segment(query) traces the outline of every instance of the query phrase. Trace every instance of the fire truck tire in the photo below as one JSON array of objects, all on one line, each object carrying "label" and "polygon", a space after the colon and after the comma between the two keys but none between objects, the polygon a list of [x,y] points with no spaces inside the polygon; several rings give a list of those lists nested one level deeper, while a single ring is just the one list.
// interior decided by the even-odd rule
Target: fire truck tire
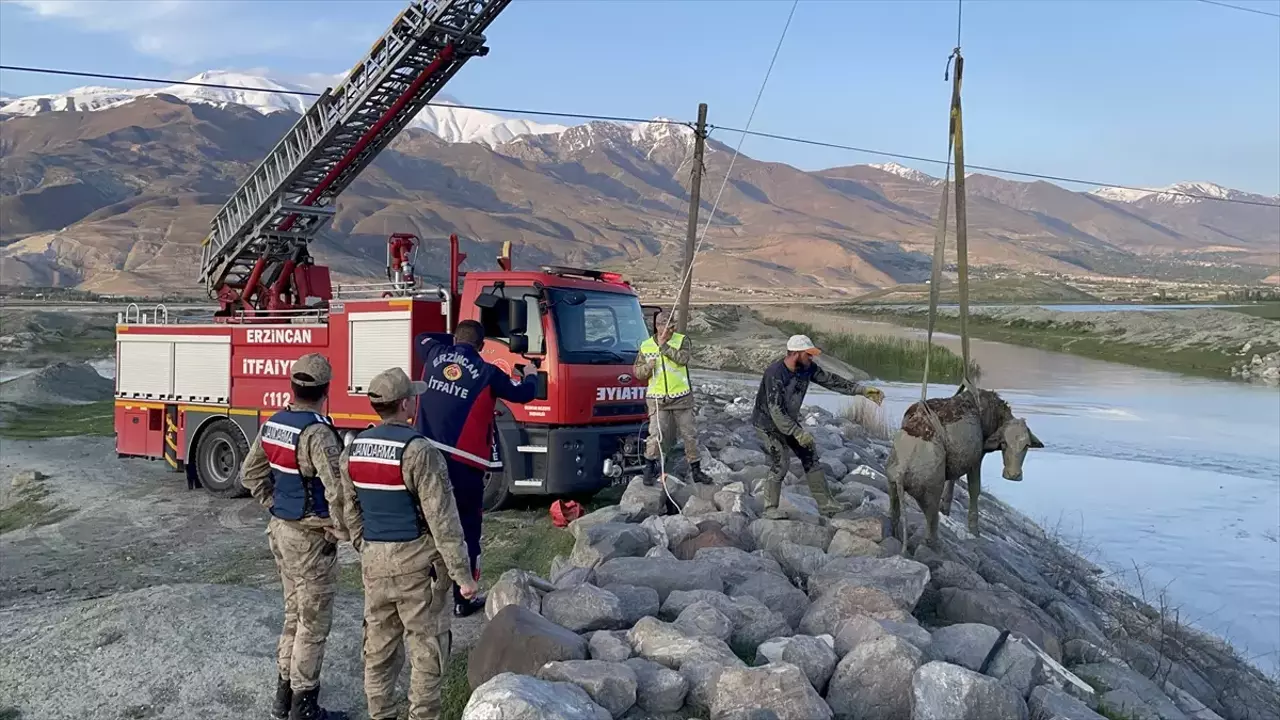
[{"label": "fire truck tire", "polygon": [[510,485],[510,480],[505,471],[486,473],[483,500],[483,509],[487,512],[500,510],[507,506],[511,498]]},{"label": "fire truck tire", "polygon": [[240,469],[248,451],[248,445],[241,431],[230,419],[219,419],[210,424],[200,436],[196,451],[196,470],[200,483],[211,493],[222,498],[240,498],[249,494],[239,480]]}]

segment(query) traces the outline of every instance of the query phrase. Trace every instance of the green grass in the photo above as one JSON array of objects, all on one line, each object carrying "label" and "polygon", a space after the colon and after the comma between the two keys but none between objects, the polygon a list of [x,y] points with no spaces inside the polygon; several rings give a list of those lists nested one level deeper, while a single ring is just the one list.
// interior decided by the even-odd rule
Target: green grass
[{"label": "green grass", "polygon": [[469,656],[469,649],[453,652],[446,666],[441,690],[442,710],[442,719],[447,720],[460,720],[471,693],[467,677],[467,668]]},{"label": "green grass", "polygon": [[27,527],[37,527],[55,523],[74,513],[71,509],[60,507],[54,503],[48,501],[49,491],[40,484],[36,483],[23,487],[15,492],[16,496],[5,506],[0,509],[0,534]]},{"label": "green grass", "polygon": [[74,436],[110,436],[114,434],[114,400],[107,400],[81,405],[22,406],[14,406],[5,413],[5,422],[0,428],[0,437],[18,440],[27,440]]},{"label": "green grass", "polygon": [[[1091,303],[1100,302],[1097,297],[1061,281],[1043,278],[1005,277],[988,279],[971,278],[969,297],[971,303],[997,304],[1002,303]],[[929,299],[929,286],[925,284],[903,284],[875,291],[858,297],[854,302],[865,303],[903,303],[916,302],[927,303]],[[954,281],[944,280],[939,290],[940,302],[949,304],[958,302],[958,286]]]},{"label": "green grass", "polygon": [[[963,360],[948,348],[935,345],[931,348],[926,342],[914,339],[827,332],[819,331],[807,324],[786,320],[771,320],[765,320],[787,334],[806,334],[825,352],[864,371],[878,379],[888,381],[918,382],[922,380],[926,356],[932,351],[930,362],[930,379],[939,382],[959,383],[963,378]],[[971,376],[976,380],[980,375],[980,367],[971,361]]]},{"label": "green grass", "polygon": [[1225,308],[1222,309],[1263,319],[1280,321],[1280,303],[1274,302],[1269,302],[1237,307]]}]

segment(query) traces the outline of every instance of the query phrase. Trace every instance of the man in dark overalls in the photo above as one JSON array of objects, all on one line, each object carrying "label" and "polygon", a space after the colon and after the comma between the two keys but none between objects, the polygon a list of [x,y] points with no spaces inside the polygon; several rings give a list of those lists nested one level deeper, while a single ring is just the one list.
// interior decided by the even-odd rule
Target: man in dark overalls
[{"label": "man in dark overalls", "polygon": [[[419,357],[424,361],[422,379],[428,386],[418,403],[417,430],[444,453],[468,550],[473,575],[478,582],[485,473],[501,471],[502,464],[497,453],[494,422],[496,400],[522,404],[535,399],[537,383],[531,373],[518,383],[501,369],[480,357],[485,341],[484,327],[477,321],[467,320],[459,323],[453,334],[423,333],[415,341]],[[464,598],[455,585],[455,616],[466,617],[483,608],[484,597]]]}]

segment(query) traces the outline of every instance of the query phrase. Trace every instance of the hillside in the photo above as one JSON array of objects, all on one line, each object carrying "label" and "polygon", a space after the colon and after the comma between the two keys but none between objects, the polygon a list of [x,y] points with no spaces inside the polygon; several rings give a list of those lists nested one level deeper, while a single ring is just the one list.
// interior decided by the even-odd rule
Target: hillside
[{"label": "hillside", "polygon": [[[19,98],[0,107],[0,284],[73,286],[101,292],[195,291],[195,263],[209,220],[236,186],[297,118],[298,97],[250,91],[149,92],[83,88],[61,97]],[[687,212],[691,131],[675,123],[631,126],[600,122],[568,127],[527,123],[460,108],[433,107],[418,118],[337,202],[337,218],[314,251],[343,277],[381,274],[386,235],[406,231],[431,239],[458,233],[471,257],[484,263],[509,239],[522,266],[552,261],[623,267],[633,274],[665,276],[680,262]],[[841,167],[812,172],[744,157],[739,159],[699,261],[698,282],[741,288],[785,288],[853,295],[903,283],[921,283],[928,275],[939,189],[937,179],[899,165]],[[1280,209],[1165,197],[1072,192],[1046,182],[1024,183],[975,174],[969,178],[970,253],[974,265],[1045,273],[1137,275],[1150,271],[1193,278],[1210,265],[1251,283],[1273,274],[1280,240]],[[729,163],[731,149],[711,141],[706,160],[704,220]],[[430,271],[443,259],[444,243],[429,243],[417,265]],[[263,79],[243,82],[252,87],[273,87]]]}]

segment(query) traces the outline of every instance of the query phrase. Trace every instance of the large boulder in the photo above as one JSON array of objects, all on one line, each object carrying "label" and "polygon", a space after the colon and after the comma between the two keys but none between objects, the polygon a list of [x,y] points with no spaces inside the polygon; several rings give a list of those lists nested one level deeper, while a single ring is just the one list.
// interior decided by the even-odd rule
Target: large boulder
[{"label": "large boulder", "polygon": [[718,591],[724,591],[724,584],[717,570],[713,567],[690,561],[667,560],[658,558],[635,558],[627,557],[610,560],[597,567],[597,583],[603,586],[614,584],[635,585],[652,588],[658,592],[659,599],[663,600],[674,590],[704,589]]},{"label": "large boulder", "polygon": [[[491,619],[503,608],[509,605],[519,605],[534,613],[541,613],[542,596],[535,588],[532,576],[523,570],[511,569],[503,573],[487,594],[485,605],[485,613],[487,618]],[[538,577],[539,586],[545,587],[547,582]]]},{"label": "large boulder", "polygon": [[837,718],[844,720],[899,720],[909,717],[911,712],[912,680],[914,674],[925,660],[920,650],[905,641],[893,636],[885,636],[857,646],[839,662],[829,683],[826,697]]},{"label": "large boulder", "polygon": [[767,457],[762,451],[738,447],[726,447],[720,454],[719,460],[735,471],[741,470],[747,466],[762,466],[767,465]]},{"label": "large boulder", "polygon": [[854,519],[835,518],[830,521],[831,526],[839,533],[844,532],[861,539],[865,539],[875,543],[878,543],[888,536],[887,518],[877,517],[861,517]]},{"label": "large boulder", "polygon": [[911,684],[913,704],[910,716],[912,720],[1027,720],[1028,714],[1026,703],[1018,692],[1004,683],[950,663],[935,661],[924,665],[917,670]]},{"label": "large boulder", "polygon": [[[754,597],[770,609],[782,615],[793,629],[797,626],[809,608],[809,602],[806,594],[794,586],[782,575],[769,572],[758,572],[749,576],[742,581],[730,587],[728,593],[731,597],[746,596]],[[824,634],[821,632],[808,634]]]},{"label": "large boulder", "polygon": [[[775,639],[781,649],[773,653],[765,652],[766,662],[782,662],[794,665],[800,669],[819,693],[825,693],[829,681],[839,660],[833,648],[832,640],[829,635],[822,638],[803,635],[794,636]],[[759,653],[756,658],[756,665],[763,664]],[[764,645],[775,643],[772,639]]]},{"label": "large boulder", "polygon": [[1099,694],[1099,704],[1122,715],[1130,715],[1141,718],[1152,717],[1162,720],[1187,720],[1186,714],[1150,679],[1133,670],[1111,662],[1102,662],[1077,666],[1071,669],[1080,678],[1091,685]]},{"label": "large boulder", "polygon": [[699,601],[685,608],[673,623],[675,627],[692,636],[708,636],[717,638],[723,641],[729,641],[732,635],[734,625],[727,615],[706,601]]},{"label": "large boulder", "polygon": [[628,626],[634,625],[640,618],[647,616],[657,616],[660,608],[658,592],[648,587],[620,584],[608,584],[601,588],[611,593],[618,598],[625,620],[623,625]]},{"label": "large boulder", "polygon": [[1028,700],[1030,720],[1106,720],[1103,716],[1095,712],[1079,700],[1056,687],[1042,685],[1033,689]]},{"label": "large boulder", "polygon": [[813,575],[819,572],[829,559],[828,555],[819,548],[808,545],[803,545],[785,540],[779,540],[772,543],[767,550],[779,564],[788,577],[797,579],[802,582],[806,581]]},{"label": "large boulder", "polygon": [[687,688],[685,703],[696,715],[704,717],[710,714],[720,677],[727,666],[714,661],[694,660],[683,664],[679,670],[680,675],[686,680]]},{"label": "large boulder", "polygon": [[467,676],[470,687],[474,690],[501,673],[535,674],[546,662],[569,660],[586,660],[588,655],[587,643],[581,636],[518,605],[507,605],[488,622],[469,655]]},{"label": "large boulder", "polygon": [[579,533],[570,557],[571,564],[585,568],[592,568],[615,558],[643,556],[652,545],[649,532],[639,525],[628,523],[612,523],[606,522],[589,527]]},{"label": "large boulder", "polygon": [[960,623],[935,630],[932,635],[933,658],[961,666],[976,672],[981,671],[983,663],[999,638],[1001,631],[991,626],[978,623]]},{"label": "large boulder", "polygon": [[784,540],[803,545],[813,546],[825,552],[834,534],[834,530],[828,526],[822,526],[796,520],[780,520],[760,519],[750,524],[750,531],[757,547],[768,549],[775,543]]},{"label": "large boulder", "polygon": [[716,638],[704,636],[691,636],[673,625],[653,618],[642,618],[629,632],[628,637],[636,654],[673,669],[680,669],[686,662],[703,661],[715,662],[724,665],[741,663],[726,643]]},{"label": "large boulder", "polygon": [[637,681],[636,704],[640,709],[652,713],[673,713],[679,710],[684,704],[688,688],[688,682],[680,673],[652,661],[641,658],[632,658],[623,663],[633,671]]},{"label": "large boulder", "polygon": [[735,541],[719,527],[711,527],[695,536],[688,538],[672,549],[674,556],[680,560],[693,560],[699,551],[706,548],[735,548]]},{"label": "large boulder", "polygon": [[838,633],[842,623],[856,616],[863,615],[871,618],[903,622],[909,622],[910,615],[890,596],[876,588],[862,585],[855,581],[845,579],[823,592],[808,608],[802,617],[796,629],[803,633],[814,635],[830,634],[834,637]]},{"label": "large boulder", "polygon": [[633,670],[625,664],[590,660],[576,661],[550,662],[538,670],[538,678],[554,682],[568,682],[582,688],[594,702],[609,711],[613,718],[619,718],[637,702],[637,679]]},{"label": "large boulder", "polygon": [[828,548],[829,555],[833,557],[879,557],[883,555],[880,545],[876,542],[843,530],[838,530],[834,536]]},{"label": "large boulder", "polygon": [[735,547],[748,551],[756,549],[755,541],[750,531],[751,519],[742,514],[727,512],[706,513],[699,517],[697,523],[700,531],[706,531],[713,527],[719,530],[732,539]]},{"label": "large boulder", "polygon": [[625,631],[608,631],[602,630],[589,634],[588,639],[588,646],[591,659],[609,662],[623,662],[632,656],[632,649]]},{"label": "large boulder", "polygon": [[651,486],[645,486],[641,477],[635,477],[629,483],[621,498],[619,506],[631,512],[633,519],[637,520],[649,517],[662,515],[666,511],[667,503],[666,495],[661,485],[657,483]]},{"label": "large boulder", "polygon": [[776,559],[759,554],[749,553],[736,547],[708,547],[698,550],[694,557],[697,562],[716,567],[724,582],[732,586],[743,581],[750,575],[761,572],[770,572],[780,575],[784,574]]},{"label": "large boulder", "polygon": [[580,584],[570,589],[551,592],[543,598],[542,613],[548,620],[578,633],[597,630],[620,629],[626,627],[627,616],[618,597],[610,592],[589,584]]},{"label": "large boulder", "polygon": [[700,530],[696,524],[686,516],[679,514],[664,516],[652,516],[645,519],[640,525],[649,532],[651,541],[654,546],[669,549],[676,547],[685,540],[698,534]]},{"label": "large boulder", "polygon": [[1000,629],[1024,634],[1058,661],[1062,660],[1062,646],[1055,628],[1056,623],[1042,611],[1016,594],[1005,585],[991,585],[991,590],[971,590],[949,587],[940,589],[936,612],[940,618],[951,623],[983,623]]},{"label": "large boulder", "polygon": [[575,539],[579,538],[590,528],[600,524],[609,523],[628,523],[635,519],[632,509],[623,508],[619,505],[612,505],[600,508],[569,523],[568,529]]},{"label": "large boulder", "polygon": [[734,598],[743,615],[743,621],[735,626],[730,642],[731,647],[742,657],[752,657],[760,645],[768,639],[790,636],[795,632],[782,615],[770,609],[754,597],[748,596]]},{"label": "large boulder", "polygon": [[932,639],[928,631],[911,621],[903,622],[884,620],[876,620],[869,617],[859,615],[846,620],[839,625],[834,642],[835,649],[840,658],[847,654],[856,646],[886,636],[895,636],[908,642],[921,650],[929,658],[932,650]]},{"label": "large boulder", "polygon": [[763,511],[763,503],[756,498],[744,492],[732,492],[724,490],[716,493],[713,499],[714,503],[721,511],[742,514],[752,518],[758,517]]},{"label": "large boulder", "polygon": [[751,720],[768,717],[772,720],[826,720],[832,717],[832,710],[815,690],[798,667],[785,663],[776,663],[757,668],[733,667],[724,669],[719,676],[711,705],[711,720]]},{"label": "large boulder", "polygon": [[906,558],[896,556],[887,558],[855,557],[832,558],[812,579],[810,586],[810,597],[815,597],[841,582],[852,582],[880,590],[894,599],[900,607],[909,612],[915,607],[929,582],[929,570],[926,565]]},{"label": "large boulder", "polygon": [[506,720],[611,720],[612,716],[609,711],[595,703],[585,691],[572,683],[550,682],[525,675],[506,672],[495,676],[474,689],[462,714],[462,720],[492,720],[497,717]]}]

